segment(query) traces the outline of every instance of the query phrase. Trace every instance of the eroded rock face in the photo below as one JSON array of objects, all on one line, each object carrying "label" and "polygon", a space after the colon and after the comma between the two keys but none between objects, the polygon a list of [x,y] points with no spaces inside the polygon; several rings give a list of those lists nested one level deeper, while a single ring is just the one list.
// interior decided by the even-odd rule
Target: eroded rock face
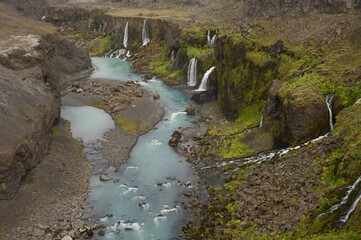
[{"label": "eroded rock face", "polygon": [[275,80],[273,83],[269,93],[270,99],[265,108],[263,129],[273,134],[279,141],[285,145],[294,145],[302,143],[315,138],[326,133],[329,129],[328,122],[328,111],[327,106],[323,98],[317,90],[310,88],[300,87],[288,92],[287,95],[282,97],[279,92],[283,82]]},{"label": "eroded rock face", "polygon": [[[22,180],[29,170],[37,166],[47,152],[50,143],[51,127],[59,119],[60,103],[60,79],[66,79],[67,74],[74,73],[81,70],[91,69],[90,60],[84,52],[76,49],[71,43],[60,38],[53,34],[44,33],[27,23],[27,19],[19,15],[10,8],[0,3],[0,8],[4,11],[4,15],[0,17],[0,24],[9,21],[14,17],[18,19],[19,25],[12,35],[4,36],[0,38],[0,141],[0,199],[9,199],[15,194]],[[4,31],[11,34],[12,29],[5,26]],[[49,28],[48,24],[44,27],[39,21],[39,28],[45,27]],[[33,31],[37,34],[28,34]]]}]

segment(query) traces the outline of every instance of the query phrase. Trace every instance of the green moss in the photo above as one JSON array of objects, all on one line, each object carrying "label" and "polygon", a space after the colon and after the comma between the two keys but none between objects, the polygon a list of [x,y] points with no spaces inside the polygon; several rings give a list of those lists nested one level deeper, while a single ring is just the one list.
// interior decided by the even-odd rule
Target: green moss
[{"label": "green moss", "polygon": [[131,133],[135,134],[139,133],[139,125],[138,121],[130,119],[128,119],[119,115],[120,114],[112,114],[113,119],[115,120],[120,127],[122,127],[123,130],[129,133]]},{"label": "green moss", "polygon": [[219,124],[219,123],[209,127],[208,134],[211,136],[230,136],[241,133],[248,129],[258,126],[262,115],[262,110],[264,106],[265,102],[261,102],[252,105],[243,107],[240,111],[240,114],[236,121],[226,121]]},{"label": "green moss", "polygon": [[107,52],[109,48],[109,44],[111,40],[111,37],[109,36],[104,37],[99,39],[98,38],[92,50],[89,54],[91,56],[99,56],[103,55]]},{"label": "green moss", "polygon": [[84,37],[84,33],[82,32],[78,33],[68,34],[65,36],[70,39],[75,40],[83,39]]},{"label": "green moss", "polygon": [[247,51],[246,55],[246,59],[249,61],[253,62],[254,64],[259,66],[262,67],[266,65],[272,61],[273,60],[266,52],[262,51]]},{"label": "green moss", "polygon": [[51,128],[51,132],[53,136],[66,136],[66,134],[58,127],[55,126]]},{"label": "green moss", "polygon": [[239,158],[248,156],[252,155],[256,153],[256,150],[251,148],[247,144],[240,142],[238,138],[232,138],[234,139],[224,141],[223,143],[224,147],[221,150],[221,156],[226,159]]}]

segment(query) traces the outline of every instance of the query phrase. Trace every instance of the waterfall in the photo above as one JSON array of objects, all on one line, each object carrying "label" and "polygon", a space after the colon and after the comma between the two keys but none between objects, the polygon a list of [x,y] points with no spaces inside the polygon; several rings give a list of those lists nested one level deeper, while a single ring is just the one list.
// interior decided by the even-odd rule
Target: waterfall
[{"label": "waterfall", "polygon": [[175,52],[176,51],[172,50],[171,55],[171,60],[174,61],[175,59]]},{"label": "waterfall", "polygon": [[216,39],[216,35],[214,35],[211,40],[210,43],[210,45],[213,45]]},{"label": "waterfall", "polygon": [[215,66],[212,67],[205,73],[203,77],[200,85],[198,89],[196,90],[199,91],[207,91],[207,87],[209,75],[212,73],[215,68]]},{"label": "waterfall", "polygon": [[124,31],[123,44],[126,49],[128,45],[128,39],[129,25],[127,21]]},{"label": "waterfall", "polygon": [[211,41],[210,30],[208,30],[207,37],[207,44],[210,45],[211,45]]},{"label": "waterfall", "polygon": [[329,94],[331,95],[327,95],[325,100],[326,102],[329,113],[329,120],[330,132],[332,131],[334,127],[333,124],[332,106],[332,104],[334,96],[333,94]]},{"label": "waterfall", "polygon": [[211,32],[212,31],[208,30],[207,37],[207,44],[210,46],[214,44],[216,37],[216,33],[212,38],[211,36]]},{"label": "waterfall", "polygon": [[149,32],[147,26],[147,20],[145,19],[143,24],[142,35],[142,46],[146,46],[150,41]]},{"label": "waterfall", "polygon": [[262,128],[263,126],[263,120],[264,118],[262,113],[261,119],[259,124],[259,128]]},{"label": "waterfall", "polygon": [[[354,211],[358,204],[361,199],[361,191],[360,191],[357,196],[355,200],[350,207],[345,213],[346,214],[342,214],[338,222],[342,225],[343,224],[345,224],[348,220],[352,212]],[[353,187],[353,191],[357,186],[357,185],[360,181],[361,180],[361,176],[360,176],[352,187]]]},{"label": "waterfall", "polygon": [[188,86],[194,87],[197,83],[197,60],[196,58],[192,58],[189,63],[188,67],[188,71],[187,82]]}]

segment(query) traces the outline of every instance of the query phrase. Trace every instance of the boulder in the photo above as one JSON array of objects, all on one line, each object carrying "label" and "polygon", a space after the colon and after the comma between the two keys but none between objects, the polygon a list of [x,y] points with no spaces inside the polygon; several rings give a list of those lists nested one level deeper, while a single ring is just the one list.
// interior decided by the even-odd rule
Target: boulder
[{"label": "boulder", "polygon": [[175,131],[172,135],[171,138],[168,143],[170,146],[175,147],[178,145],[179,141],[181,138],[181,133],[179,131]]},{"label": "boulder", "polygon": [[112,180],[112,177],[109,176],[105,174],[103,174],[100,176],[100,180],[103,181],[108,181]]},{"label": "boulder", "polygon": [[72,240],[72,236],[71,238],[68,234],[67,236],[65,236],[60,240]]},{"label": "boulder", "polygon": [[187,107],[184,111],[188,114],[186,115],[195,115],[196,111],[195,107],[191,106]]},{"label": "boulder", "polygon": [[299,87],[293,90],[290,90],[285,94],[281,96],[279,93],[282,85],[282,82],[276,80],[273,83],[269,93],[269,101],[265,107],[264,116],[264,123],[262,128],[266,131],[272,133],[277,140],[285,145],[296,145],[300,144],[324,134],[329,130],[328,120],[329,116],[327,106],[321,94],[315,89],[311,87]]},{"label": "boulder", "polygon": [[160,94],[158,93],[153,93],[153,99],[155,100],[159,100],[160,98]]}]

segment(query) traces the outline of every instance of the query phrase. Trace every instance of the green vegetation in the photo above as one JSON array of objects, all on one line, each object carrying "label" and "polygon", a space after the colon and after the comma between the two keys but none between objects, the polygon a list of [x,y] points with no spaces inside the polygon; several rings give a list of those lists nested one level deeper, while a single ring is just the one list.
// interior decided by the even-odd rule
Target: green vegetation
[{"label": "green vegetation", "polygon": [[246,59],[251,62],[252,62],[256,65],[261,66],[259,67],[263,67],[265,66],[273,60],[266,52],[262,51],[247,51],[246,54]]},{"label": "green vegetation", "polygon": [[66,136],[66,132],[65,134],[58,126],[55,126],[51,128],[51,132],[53,136]]},{"label": "green vegetation", "polygon": [[82,32],[79,33],[67,34],[66,37],[73,40],[79,40],[84,38],[84,33]]},{"label": "green vegetation", "polygon": [[209,129],[208,134],[211,136],[230,136],[241,133],[248,129],[258,126],[262,115],[262,111],[264,106],[264,102],[261,103],[252,105],[253,106],[247,106],[242,109],[240,114],[236,121],[227,121],[222,123],[210,126]]},{"label": "green vegetation", "polygon": [[112,114],[113,119],[114,119],[119,126],[122,127],[123,130],[129,133],[131,133],[135,134],[139,133],[139,125],[138,121],[130,119],[128,119],[119,115],[120,114]]},{"label": "green vegetation", "polygon": [[107,36],[102,38],[96,39],[94,41],[93,48],[89,53],[90,56],[99,56],[103,55],[108,51],[109,47],[109,42],[111,41],[111,37],[109,36]]},{"label": "green vegetation", "polygon": [[230,140],[226,140],[222,143],[225,145],[221,150],[221,156],[226,159],[239,158],[249,156],[255,154],[257,151],[255,149],[251,149],[247,144],[240,142],[241,141],[237,138],[234,138]]}]

